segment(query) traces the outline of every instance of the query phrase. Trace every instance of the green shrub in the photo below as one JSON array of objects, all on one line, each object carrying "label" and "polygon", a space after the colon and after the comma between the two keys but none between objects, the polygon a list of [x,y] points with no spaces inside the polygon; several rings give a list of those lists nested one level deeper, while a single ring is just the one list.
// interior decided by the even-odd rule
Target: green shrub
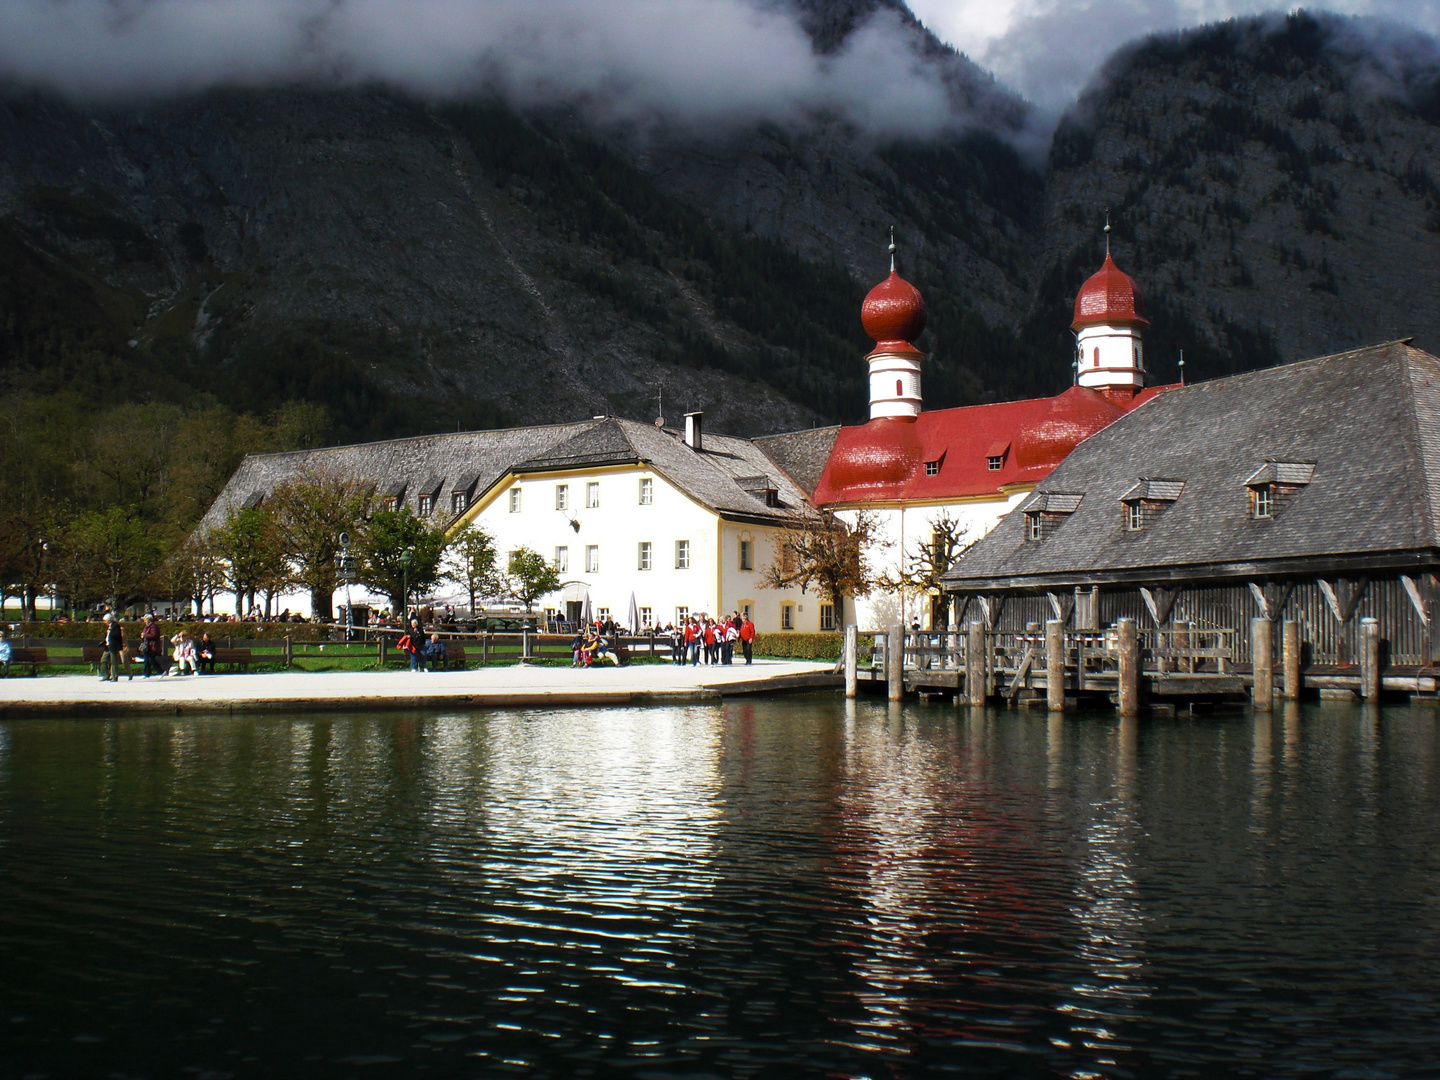
[{"label": "green shrub", "polygon": [[778,633],[774,634],[758,634],[754,643],[754,653],[762,657],[820,660],[835,660],[840,658],[843,648],[843,635],[836,633]]}]

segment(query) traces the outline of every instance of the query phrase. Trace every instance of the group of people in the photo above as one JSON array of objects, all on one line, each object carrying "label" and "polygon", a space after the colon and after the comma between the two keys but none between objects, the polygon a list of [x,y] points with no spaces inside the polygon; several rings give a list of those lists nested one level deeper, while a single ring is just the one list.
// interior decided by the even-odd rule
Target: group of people
[{"label": "group of people", "polygon": [[669,624],[665,629],[670,636],[672,648],[672,660],[678,666],[703,663],[731,665],[737,643],[747,665],[752,663],[753,644],[756,634],[755,623],[747,616],[736,612],[717,620],[703,614],[690,616],[678,627]]},{"label": "group of people", "polygon": [[438,633],[427,634],[422,620],[417,614],[410,617],[405,633],[398,639],[397,646],[409,654],[410,671],[426,672],[443,669],[448,660],[448,652]]},{"label": "group of people", "polygon": [[[142,664],[142,676],[148,678],[152,675],[183,675],[187,669],[193,676],[207,671],[214,674],[216,647],[208,632],[203,632],[198,642],[182,630],[169,639],[170,653],[166,656],[166,642],[154,613],[146,613],[135,653]],[[101,642],[100,677],[102,681],[118,682],[121,674],[133,681],[126,652],[127,643],[123,626],[110,611],[103,616],[105,631]]]},{"label": "group of people", "polygon": [[619,629],[612,619],[607,619],[601,622],[583,626],[572,641],[572,667],[590,667],[605,663],[623,666],[628,658],[618,641]]}]

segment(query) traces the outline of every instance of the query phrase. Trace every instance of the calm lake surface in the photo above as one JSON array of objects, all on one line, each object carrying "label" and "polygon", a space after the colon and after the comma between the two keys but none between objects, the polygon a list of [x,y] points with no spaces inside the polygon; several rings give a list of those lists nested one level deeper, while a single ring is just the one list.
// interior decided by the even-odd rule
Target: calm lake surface
[{"label": "calm lake surface", "polygon": [[1244,713],[1120,723],[1111,715],[1069,716],[845,702],[829,696],[686,708],[0,723],[0,1075],[65,1077],[622,1076],[646,1077],[1180,1076],[1370,1077],[1440,1075],[1440,743],[1435,709],[1309,706],[1258,719]]}]

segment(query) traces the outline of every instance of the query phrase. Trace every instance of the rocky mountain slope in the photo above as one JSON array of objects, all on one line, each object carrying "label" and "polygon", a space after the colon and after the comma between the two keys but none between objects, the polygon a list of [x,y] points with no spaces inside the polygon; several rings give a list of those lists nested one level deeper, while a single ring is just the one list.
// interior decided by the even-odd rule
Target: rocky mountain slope
[{"label": "rocky mountain slope", "polygon": [[860,297],[885,270],[886,227],[896,225],[904,270],[925,292],[932,311],[925,398],[932,407],[1056,389],[1069,380],[1068,299],[1099,259],[1101,209],[1113,211],[1117,256],[1145,287],[1155,318],[1147,353],[1163,378],[1180,347],[1198,378],[1404,334],[1440,349],[1437,118],[1425,53],[1406,54],[1399,80],[1376,78],[1375,49],[1346,23],[1308,18],[1227,24],[1128,48],[1061,126],[1043,164],[1025,158],[1028,108],[968,61],[940,45],[894,0],[798,0],[817,51],[833,50],[878,9],[901,14],[919,64],[932,65],[970,129],[919,139],[880,139],[835,116],[706,132],[654,126],[642,133],[593,129],[563,109],[520,114],[493,100],[433,105],[387,90],[230,90],[141,106],[78,106],[18,87],[0,95],[0,367],[9,388],[176,400],[202,391],[237,409],[265,412],[297,397],[324,404],[341,439],[615,412],[643,419],[703,407],[723,429],[755,433],[863,417],[865,340],[857,323]]}]

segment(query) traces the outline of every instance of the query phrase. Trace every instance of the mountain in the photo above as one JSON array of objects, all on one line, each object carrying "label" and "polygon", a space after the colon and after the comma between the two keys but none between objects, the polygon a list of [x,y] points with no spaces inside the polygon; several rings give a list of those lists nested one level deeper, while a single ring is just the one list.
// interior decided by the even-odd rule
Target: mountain
[{"label": "mountain", "polygon": [[902,269],[924,292],[931,310],[925,392],[931,407],[1053,391],[1070,379],[1069,299],[1102,257],[1101,210],[1111,209],[1117,258],[1145,287],[1154,319],[1146,355],[1163,378],[1181,347],[1194,379],[1402,335],[1440,348],[1436,68],[1423,42],[1398,49],[1369,24],[1315,16],[1239,21],[1141,42],[1120,51],[1037,157],[1031,109],[969,60],[940,44],[897,0],[773,0],[791,5],[821,56],[837,55],[860,27],[890,19],[918,70],[944,89],[955,124],[895,138],[823,110],[789,124],[598,126],[566,107],[514,109],[495,98],[432,103],[384,87],[229,89],[143,104],[77,105],[25,87],[0,93],[0,375],[8,392],[67,392],[88,401],[209,399],[263,416],[298,398],[325,406],[334,440],[586,416],[607,410],[641,419],[703,407],[718,428],[752,434],[864,417],[865,389],[859,301],[886,270],[887,227],[895,225]]}]

